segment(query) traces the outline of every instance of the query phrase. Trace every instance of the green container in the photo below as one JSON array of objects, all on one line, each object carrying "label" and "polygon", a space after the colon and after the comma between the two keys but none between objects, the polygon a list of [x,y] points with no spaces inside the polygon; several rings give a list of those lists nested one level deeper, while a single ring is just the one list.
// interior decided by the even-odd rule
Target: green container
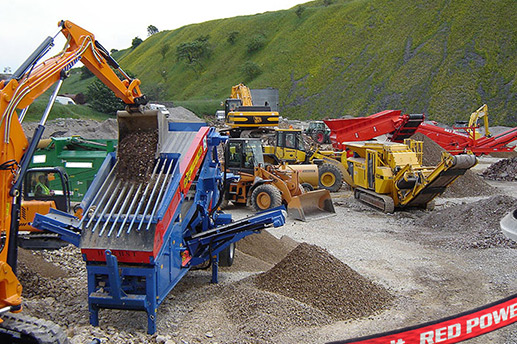
[{"label": "green container", "polygon": [[71,194],[69,199],[73,202],[81,202],[96,174],[108,153],[115,151],[117,140],[113,139],[108,140],[102,139],[84,139],[78,136],[73,137],[53,138],[41,141],[29,167],[48,167],[63,166],[69,177]]}]

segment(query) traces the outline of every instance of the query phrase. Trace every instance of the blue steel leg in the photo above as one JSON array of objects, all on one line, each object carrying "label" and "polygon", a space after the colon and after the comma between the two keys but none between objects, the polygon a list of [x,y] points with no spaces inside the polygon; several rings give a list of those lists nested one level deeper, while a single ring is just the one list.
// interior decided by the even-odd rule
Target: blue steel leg
[{"label": "blue steel leg", "polygon": [[218,263],[219,259],[218,254],[216,255],[212,255],[211,260],[212,258],[212,278],[211,283],[217,284],[218,282]]},{"label": "blue steel leg", "polygon": [[146,309],[148,320],[148,334],[154,334],[156,331],[156,313],[158,305],[157,304],[157,299],[156,288],[157,284],[156,275],[157,273],[154,269],[153,272],[149,274],[146,278]]},{"label": "blue steel leg", "polygon": [[93,326],[99,326],[99,319],[98,315],[99,311],[99,308],[89,303],[89,308],[90,316],[89,314],[90,324]]},{"label": "blue steel leg", "polygon": [[105,253],[106,260],[108,271],[108,275],[110,286],[110,293],[112,297],[116,300],[120,300],[122,296],[121,284],[121,280],[120,275],[118,269],[118,262],[116,256],[112,255],[111,250],[106,250]]}]

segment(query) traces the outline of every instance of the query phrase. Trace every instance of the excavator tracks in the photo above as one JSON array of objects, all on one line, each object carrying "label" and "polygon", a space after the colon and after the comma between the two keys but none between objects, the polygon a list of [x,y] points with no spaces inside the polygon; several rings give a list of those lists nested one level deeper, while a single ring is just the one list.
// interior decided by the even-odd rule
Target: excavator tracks
[{"label": "excavator tracks", "polygon": [[357,187],[354,191],[354,197],[359,200],[367,204],[377,208],[381,210],[385,213],[393,213],[395,208],[394,202],[392,198],[386,195],[378,194],[372,191],[365,189]]},{"label": "excavator tracks", "polygon": [[3,321],[0,325],[0,342],[5,343],[30,344],[62,344],[69,343],[66,333],[56,324],[50,321],[24,315],[11,313],[7,313],[2,316]]}]

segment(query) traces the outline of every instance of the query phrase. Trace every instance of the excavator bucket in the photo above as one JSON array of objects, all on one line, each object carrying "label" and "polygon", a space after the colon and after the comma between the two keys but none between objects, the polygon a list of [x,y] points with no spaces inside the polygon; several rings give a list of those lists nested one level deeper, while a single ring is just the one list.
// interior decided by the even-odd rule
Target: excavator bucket
[{"label": "excavator bucket", "polygon": [[136,112],[118,111],[117,116],[119,136],[119,143],[124,142],[124,140],[132,139],[136,136],[152,136],[157,139],[156,156],[157,158],[162,146],[168,130],[166,117],[159,110],[148,110],[141,112]]},{"label": "excavator bucket", "polygon": [[325,217],[332,216],[335,212],[330,193],[327,189],[321,189],[308,192],[297,196],[293,196],[291,200],[288,204],[288,213],[292,218],[303,221],[320,219]]}]

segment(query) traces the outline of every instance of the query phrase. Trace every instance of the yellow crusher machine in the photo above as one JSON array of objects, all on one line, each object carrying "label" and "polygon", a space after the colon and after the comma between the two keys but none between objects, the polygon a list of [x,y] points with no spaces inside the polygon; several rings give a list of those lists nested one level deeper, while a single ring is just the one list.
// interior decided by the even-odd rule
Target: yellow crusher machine
[{"label": "yellow crusher machine", "polygon": [[355,198],[389,213],[393,212],[395,208],[416,207],[431,209],[434,205],[433,199],[440,195],[454,182],[469,169],[477,164],[477,159],[474,154],[460,154],[454,156],[446,152],[442,152],[441,161],[437,166],[422,166],[423,148],[423,142],[407,139],[403,143],[367,141],[363,142],[346,142],[347,155],[343,154],[343,161],[346,167],[347,181],[351,181],[350,185],[353,189]]}]

